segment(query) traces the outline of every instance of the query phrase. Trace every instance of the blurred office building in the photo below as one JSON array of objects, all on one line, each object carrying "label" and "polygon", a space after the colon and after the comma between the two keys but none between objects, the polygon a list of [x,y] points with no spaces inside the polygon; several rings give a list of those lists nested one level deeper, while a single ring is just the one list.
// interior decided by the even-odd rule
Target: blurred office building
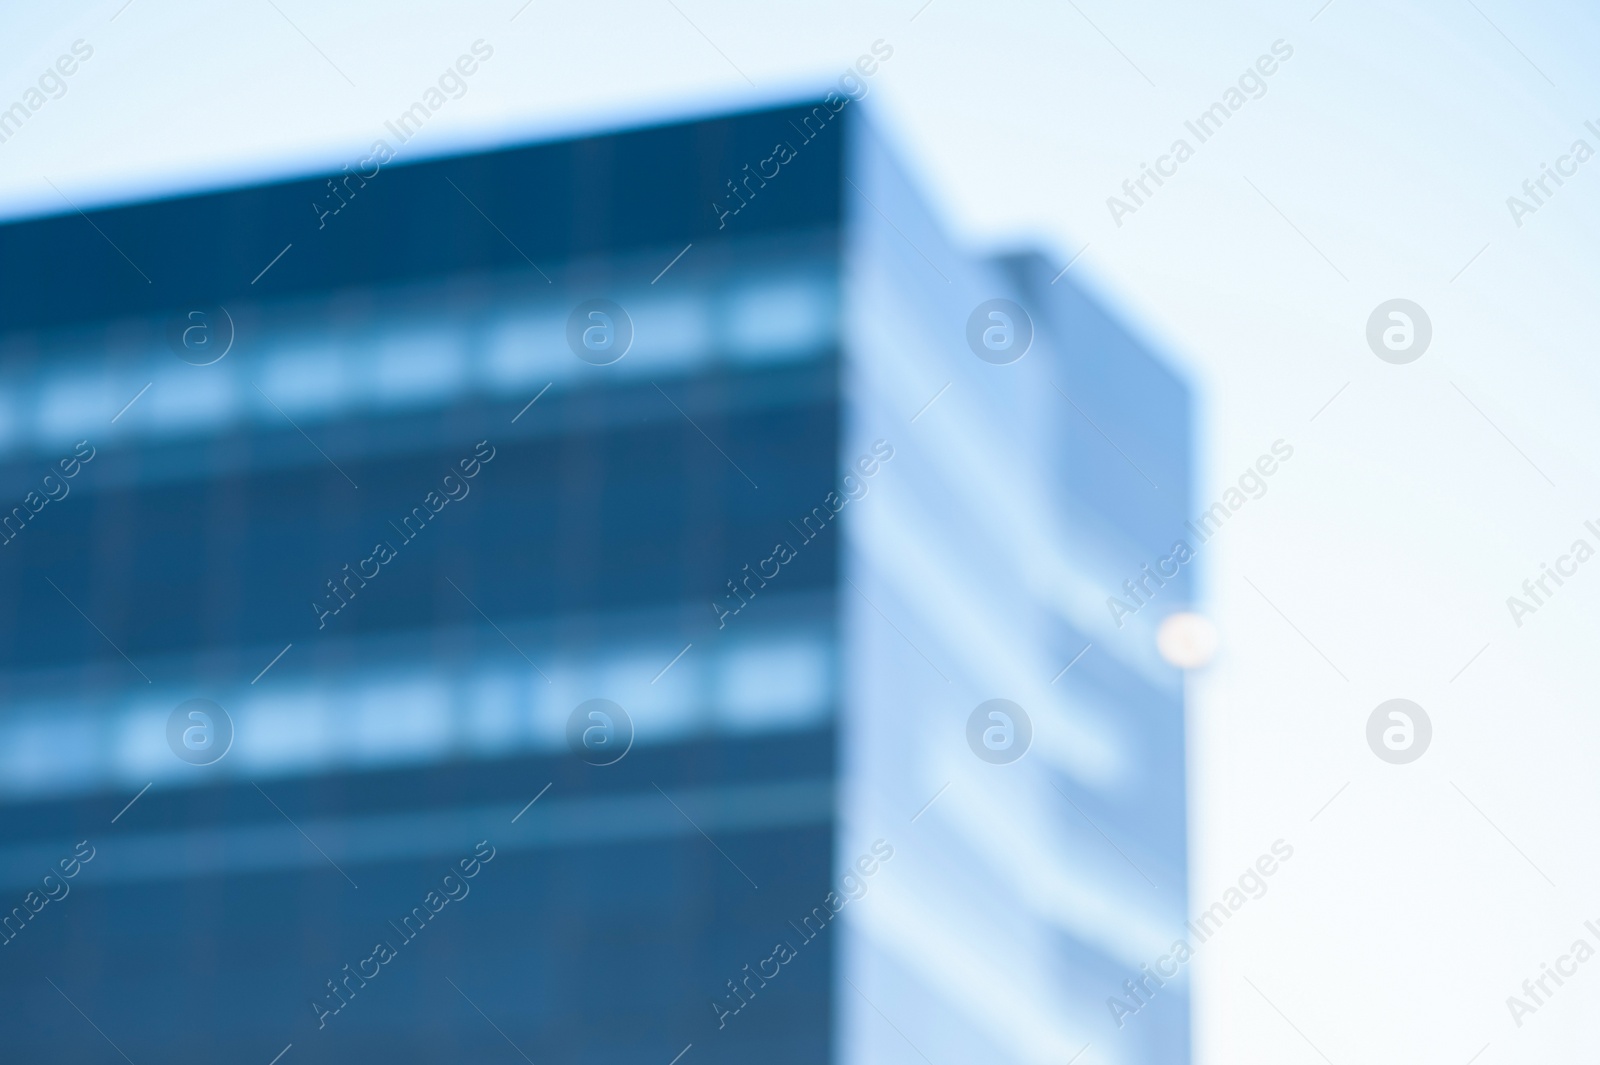
[{"label": "blurred office building", "polygon": [[1187,917],[1186,774],[1181,675],[1156,654],[1155,624],[1190,599],[1191,567],[1150,580],[1189,513],[1190,399],[1186,386],[1057,264],[1029,254],[982,258],[960,248],[855,101],[836,92],[823,101],[427,158],[393,134],[329,173],[59,212],[0,225],[0,837],[0,1058],[9,1061],[259,1062],[889,1063],[1024,1062],[1175,1063],[1189,1059],[1188,976],[1147,977]]}]

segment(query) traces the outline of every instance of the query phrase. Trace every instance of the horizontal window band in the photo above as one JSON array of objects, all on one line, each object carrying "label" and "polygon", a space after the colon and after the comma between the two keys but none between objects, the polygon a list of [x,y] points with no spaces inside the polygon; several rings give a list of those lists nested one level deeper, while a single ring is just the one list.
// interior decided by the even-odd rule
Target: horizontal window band
[{"label": "horizontal window band", "polygon": [[[178,832],[108,833],[91,840],[98,851],[75,886],[256,875],[294,869],[320,869],[337,878],[334,864],[348,871],[375,864],[433,859],[452,861],[470,852],[474,843],[485,839],[501,853],[590,846],[617,846],[640,842],[777,830],[827,824],[835,814],[834,780],[811,778],[787,781],[565,798],[551,792],[529,806],[518,802],[403,813],[253,822],[249,825]],[[0,847],[0,890],[16,892],[36,887],[72,847],[54,842]]]}]

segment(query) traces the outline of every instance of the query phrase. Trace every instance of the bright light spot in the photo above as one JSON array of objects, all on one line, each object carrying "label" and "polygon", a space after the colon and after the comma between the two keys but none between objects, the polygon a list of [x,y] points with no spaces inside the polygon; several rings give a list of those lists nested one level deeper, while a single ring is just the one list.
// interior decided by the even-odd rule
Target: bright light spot
[{"label": "bright light spot", "polygon": [[1169,663],[1182,669],[1196,669],[1208,664],[1218,647],[1219,635],[1215,626],[1210,620],[1200,614],[1181,612],[1170,615],[1162,621],[1157,632],[1157,644],[1160,654]]}]

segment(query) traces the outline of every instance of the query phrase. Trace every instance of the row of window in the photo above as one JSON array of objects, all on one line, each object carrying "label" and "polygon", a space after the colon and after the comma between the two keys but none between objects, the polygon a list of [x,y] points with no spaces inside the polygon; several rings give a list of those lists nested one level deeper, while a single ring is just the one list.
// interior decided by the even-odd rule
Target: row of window
[{"label": "row of window", "polygon": [[[155,438],[213,433],[238,422],[297,423],[444,406],[466,395],[532,395],[549,382],[558,388],[621,379],[637,380],[696,371],[717,363],[752,365],[811,358],[829,349],[836,336],[837,296],[829,275],[804,264],[760,276],[609,294],[625,318],[592,319],[584,309],[589,293],[540,286],[500,292],[487,306],[411,297],[348,319],[332,312],[288,315],[247,307],[193,311],[166,324],[164,341],[147,322],[134,341],[110,328],[97,344],[92,337],[76,343],[107,352],[96,356],[31,352],[20,341],[0,346],[0,362],[12,368],[0,374],[0,451],[48,450],[115,432]],[[609,363],[617,347],[581,358],[573,351],[591,326],[590,338],[601,344],[627,342],[626,354]]]},{"label": "row of window", "polygon": [[[214,782],[219,774],[251,779],[434,762],[455,757],[486,758],[569,747],[569,721],[581,703],[604,698],[623,708],[625,720],[603,707],[605,720],[580,713],[579,743],[587,729],[595,761],[606,746],[660,744],[710,732],[745,733],[812,727],[832,715],[835,669],[825,630],[811,625],[790,626],[685,648],[656,640],[631,641],[572,655],[517,629],[510,630],[523,656],[507,646],[468,660],[425,666],[421,655],[379,658],[355,668],[296,672],[292,657],[259,681],[201,690],[134,685],[110,695],[13,701],[0,721],[0,796],[14,800],[144,786],[187,786]],[[206,699],[223,711],[195,702]]]}]

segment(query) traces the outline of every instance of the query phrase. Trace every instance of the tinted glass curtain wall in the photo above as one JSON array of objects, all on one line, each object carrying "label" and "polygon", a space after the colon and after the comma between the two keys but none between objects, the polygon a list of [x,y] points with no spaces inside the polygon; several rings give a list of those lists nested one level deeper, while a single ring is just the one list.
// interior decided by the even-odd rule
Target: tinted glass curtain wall
[{"label": "tinted glass curtain wall", "polygon": [[[3,624],[4,884],[19,906],[81,839],[93,853],[57,901],[12,923],[2,974],[20,1019],[0,1036],[17,1060],[108,1051],[96,1029],[59,1024],[76,1006],[134,1056],[195,1061],[292,1053],[322,1060],[378,1053],[394,1061],[509,1052],[485,1014],[545,1056],[620,1062],[654,1039],[670,1059],[712,1015],[707,1003],[766,940],[750,931],[798,912],[828,881],[833,752],[832,543],[817,543],[740,629],[718,640],[708,600],[766,545],[768,527],[828,490],[837,430],[836,286],[828,196],[796,195],[788,211],[723,240],[670,178],[628,188],[631,160],[689,158],[708,168],[744,150],[737,122],[712,123],[384,170],[334,218],[313,215],[322,179],[95,212],[93,228],[75,214],[0,230],[6,265],[35,264],[8,304],[0,368],[8,403],[3,478],[17,511],[0,552]],[[776,1040],[802,1061],[826,1052],[828,955],[822,945],[792,979],[788,1004],[727,1031],[712,1055],[736,1056]],[[602,296],[626,307],[636,339],[615,366],[580,361],[565,341],[572,306]],[[635,747],[613,766],[586,765],[567,746],[569,712],[600,697],[626,708]],[[168,748],[168,717],[191,698],[220,705],[236,730],[225,757],[190,765]],[[759,492],[701,433],[761,475]],[[697,254],[651,285],[664,264],[692,240]],[[586,190],[609,170],[619,193],[596,199]]]},{"label": "tinted glass curtain wall", "polygon": [[[915,1016],[962,1056],[1045,1062],[1094,1039],[1110,1062],[1179,1061],[1188,1056],[1187,992],[1180,979],[1124,1032],[1104,1004],[1184,919],[1187,865],[1181,684],[1150,642],[1155,611],[1113,628],[1094,594],[1159,554],[1187,512],[1188,392],[1120,324],[1034,258],[977,259],[952,244],[855,111],[809,104],[329,175],[19,221],[0,232],[0,879],[0,986],[11,1005],[0,1043],[5,1060],[332,1061],[536,1060],[701,1062],[922,1060],[886,1019]],[[1028,707],[1034,748],[1012,766],[983,761],[966,738],[972,708],[999,695]],[[977,358],[966,337],[969,311],[998,296],[1029,309],[1032,351],[1013,366]],[[778,179],[750,179],[777,139],[797,142]],[[1133,453],[1118,455],[1086,422],[1115,416]],[[1129,457],[1175,490],[1149,495],[1126,482]],[[1056,684],[1049,677],[1087,643],[1100,648]]]}]

